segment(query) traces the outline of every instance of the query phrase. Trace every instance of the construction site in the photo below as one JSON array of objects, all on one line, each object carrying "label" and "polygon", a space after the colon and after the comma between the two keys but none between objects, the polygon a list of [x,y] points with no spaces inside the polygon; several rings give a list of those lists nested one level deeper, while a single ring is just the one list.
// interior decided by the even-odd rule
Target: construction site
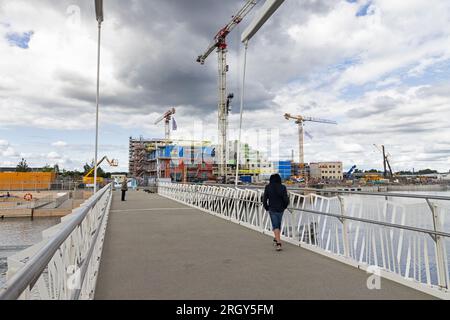
[{"label": "construction site", "polygon": [[[2,173],[0,177],[0,190],[21,192],[30,191],[34,192],[93,188],[113,182],[117,188],[125,178],[133,189],[160,180],[189,183],[244,184],[262,184],[267,182],[272,174],[278,173],[286,184],[307,187],[341,186],[352,187],[385,185],[430,184],[448,184],[450,177],[446,174],[396,174],[391,165],[392,158],[384,145],[375,145],[380,161],[377,170],[363,171],[364,163],[343,163],[337,154],[333,159],[312,159],[309,164],[305,160],[305,154],[310,155],[305,148],[305,137],[312,139],[310,133],[304,129],[308,123],[314,123],[326,128],[338,125],[337,121],[303,114],[302,106],[295,112],[280,112],[279,117],[281,121],[285,119],[283,126],[296,129],[297,145],[287,147],[297,149],[288,160],[285,155],[274,159],[267,150],[243,141],[241,137],[245,100],[246,61],[249,42],[262,26],[284,1],[267,1],[256,14],[256,19],[242,32],[240,41],[244,49],[244,56],[240,94],[239,134],[237,139],[230,139],[230,119],[231,105],[235,96],[228,83],[230,69],[239,69],[237,65],[230,65],[228,37],[232,34],[237,35],[238,27],[257,6],[258,1],[254,0],[243,1],[243,6],[232,15],[229,21],[217,30],[210,30],[213,39],[208,47],[191,60],[198,63],[200,68],[215,56],[217,60],[217,133],[212,141],[175,139],[170,134],[179,128],[175,118],[178,114],[175,106],[167,106],[167,110],[152,121],[155,126],[164,125],[164,137],[129,137],[128,176],[123,173],[117,174],[110,178],[97,177],[96,168],[105,165],[112,169],[118,167],[118,160],[105,156],[95,163],[80,179],[66,182],[59,180],[56,174],[39,172],[26,174],[11,172]],[[184,125],[182,117],[179,124]]]},{"label": "construction site", "polygon": [[[173,106],[153,122],[156,125],[164,123],[165,138],[129,138],[129,174],[136,179],[139,185],[144,186],[159,179],[185,183],[252,184],[266,183],[272,174],[279,173],[286,184],[308,187],[340,186],[358,188],[365,186],[412,184],[447,184],[448,176],[444,174],[429,176],[417,175],[408,177],[394,174],[390,161],[390,156],[384,145],[374,145],[382,157],[383,170],[375,172],[364,172],[358,169],[358,164],[344,164],[338,159],[321,159],[317,162],[305,163],[305,136],[312,137],[305,129],[305,124],[310,122],[325,125],[339,125],[336,121],[296,114],[286,113],[282,116],[289,121],[293,121],[298,128],[298,159],[294,159],[294,149],[290,159],[270,159],[268,153],[241,142],[242,119],[245,97],[245,82],[248,42],[284,1],[267,1],[257,15],[258,23],[251,23],[241,35],[241,41],[244,46],[244,57],[239,130],[239,138],[234,141],[229,141],[229,127],[230,105],[234,97],[227,83],[227,75],[231,67],[227,61],[228,47],[227,38],[255,7],[259,1],[248,0],[232,17],[228,23],[217,31],[210,45],[195,60],[203,66],[215,51],[217,55],[217,65],[218,69],[217,80],[218,85],[217,110],[217,141],[187,141],[171,139],[171,130],[177,130],[178,125],[175,119],[176,110]],[[350,168],[345,172],[344,167]]]}]

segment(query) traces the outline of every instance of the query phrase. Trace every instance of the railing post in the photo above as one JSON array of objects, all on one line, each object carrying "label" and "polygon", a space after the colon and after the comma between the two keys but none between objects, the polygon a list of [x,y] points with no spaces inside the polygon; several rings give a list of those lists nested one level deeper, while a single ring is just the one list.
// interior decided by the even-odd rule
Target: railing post
[{"label": "railing post", "polygon": [[338,198],[340,203],[340,212],[341,216],[342,216],[340,220],[342,224],[343,245],[344,249],[344,256],[346,257],[350,257],[349,243],[348,236],[348,223],[346,219],[344,218],[345,214],[345,205],[344,198],[338,194]]},{"label": "railing post", "polygon": [[[448,271],[446,261],[445,238],[438,235],[434,235],[433,239],[435,243],[435,250],[437,267],[438,285],[443,288],[448,288]],[[436,205],[432,203],[429,199],[426,199],[428,205],[432,213],[433,227],[435,232],[443,231],[441,221],[439,218],[438,209]]]}]

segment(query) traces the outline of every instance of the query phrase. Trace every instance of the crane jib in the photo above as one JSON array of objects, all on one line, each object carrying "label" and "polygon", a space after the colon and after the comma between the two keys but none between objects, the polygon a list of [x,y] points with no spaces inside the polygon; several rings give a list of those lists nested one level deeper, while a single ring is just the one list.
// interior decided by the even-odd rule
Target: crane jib
[{"label": "crane jib", "polygon": [[228,34],[238,25],[251,10],[255,7],[259,0],[248,0],[244,6],[233,16],[231,21],[227,25],[221,29],[219,31],[214,38],[215,42],[209,46],[206,52],[198,57],[197,62],[203,64],[208,57],[214,50],[216,47],[223,50],[227,48],[227,45],[225,39]]}]

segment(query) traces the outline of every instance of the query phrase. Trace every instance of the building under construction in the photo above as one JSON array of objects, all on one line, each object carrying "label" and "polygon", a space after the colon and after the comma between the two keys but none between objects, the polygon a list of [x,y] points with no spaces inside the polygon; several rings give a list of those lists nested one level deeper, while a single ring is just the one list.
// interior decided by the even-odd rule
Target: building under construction
[{"label": "building under construction", "polygon": [[215,179],[213,172],[215,152],[215,148],[207,141],[194,141],[155,139],[146,139],[142,138],[136,139],[130,138],[129,143],[129,171],[132,176],[136,178],[141,185],[146,183],[148,179],[161,178],[169,179],[179,182],[197,182],[211,180]]}]

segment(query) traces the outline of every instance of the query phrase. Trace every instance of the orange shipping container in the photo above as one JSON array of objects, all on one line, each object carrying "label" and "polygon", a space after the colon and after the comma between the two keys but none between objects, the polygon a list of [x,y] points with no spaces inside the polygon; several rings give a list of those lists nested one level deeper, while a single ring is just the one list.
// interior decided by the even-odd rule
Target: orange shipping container
[{"label": "orange shipping container", "polygon": [[56,178],[56,174],[52,172],[2,172],[0,175],[0,190],[47,190],[50,188],[51,184],[55,182]]}]

